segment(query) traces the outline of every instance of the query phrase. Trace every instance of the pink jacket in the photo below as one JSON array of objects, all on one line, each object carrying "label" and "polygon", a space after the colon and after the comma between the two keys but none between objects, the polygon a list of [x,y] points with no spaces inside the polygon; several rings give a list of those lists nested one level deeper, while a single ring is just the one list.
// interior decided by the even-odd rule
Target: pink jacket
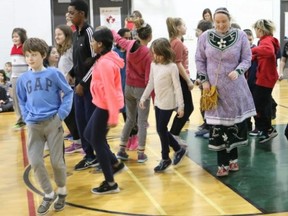
[{"label": "pink jacket", "polygon": [[124,107],[124,99],[122,90],[121,81],[120,68],[124,67],[124,63],[123,59],[119,57],[118,53],[111,51],[106,54],[100,57],[96,62],[93,67],[92,78],[91,82],[90,89],[92,96],[92,102],[98,107],[102,109],[108,110],[109,116],[108,120],[108,124],[117,124],[119,116],[119,110]]},{"label": "pink jacket", "polygon": [[131,49],[136,41],[134,40],[128,40],[124,38],[123,38],[119,35],[113,30],[112,31],[114,37],[114,41],[121,47],[127,51],[126,68],[126,84],[130,86],[141,88],[145,88],[148,82],[149,78],[151,61],[152,61],[152,57],[151,55],[148,47],[143,45],[139,47],[136,51],[132,52],[131,53]]}]

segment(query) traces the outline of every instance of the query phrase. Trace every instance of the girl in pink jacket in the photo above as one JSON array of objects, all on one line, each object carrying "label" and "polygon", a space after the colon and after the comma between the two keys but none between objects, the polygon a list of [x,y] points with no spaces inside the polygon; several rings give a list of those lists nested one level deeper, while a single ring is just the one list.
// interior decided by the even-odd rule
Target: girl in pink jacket
[{"label": "girl in pink jacket", "polygon": [[93,67],[92,78],[90,88],[92,98],[92,102],[96,107],[85,129],[84,136],[89,140],[97,154],[98,160],[102,169],[105,179],[100,185],[99,187],[92,188],[91,192],[97,194],[116,193],[120,191],[118,185],[114,180],[114,174],[126,168],[123,162],[119,162],[116,157],[112,152],[107,142],[106,136],[109,128],[114,127],[118,124],[119,110],[124,107],[124,103],[121,82],[120,68],[124,67],[124,62],[122,58],[120,58],[118,54],[111,50],[113,45],[113,35],[109,29],[103,27],[99,28],[93,33],[91,45],[97,56],[95,57],[96,61]]}]

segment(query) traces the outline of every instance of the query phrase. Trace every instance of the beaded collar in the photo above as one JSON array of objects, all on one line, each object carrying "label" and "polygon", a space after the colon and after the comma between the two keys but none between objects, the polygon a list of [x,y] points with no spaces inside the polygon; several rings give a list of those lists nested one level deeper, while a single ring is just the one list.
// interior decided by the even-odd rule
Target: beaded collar
[{"label": "beaded collar", "polygon": [[222,51],[223,51],[229,48],[230,47],[237,41],[238,37],[238,31],[234,29],[230,30],[226,33],[226,34],[222,36],[216,33],[216,31],[214,30],[208,32],[208,40],[209,44],[213,46],[213,47]]}]

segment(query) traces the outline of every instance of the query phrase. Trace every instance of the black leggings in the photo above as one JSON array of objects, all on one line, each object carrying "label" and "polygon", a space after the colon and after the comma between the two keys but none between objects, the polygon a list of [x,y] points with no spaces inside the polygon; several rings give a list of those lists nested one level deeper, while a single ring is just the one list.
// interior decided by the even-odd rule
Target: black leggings
[{"label": "black leggings", "polygon": [[172,126],[171,125],[170,133],[177,136],[179,135],[182,129],[186,123],[194,109],[191,91],[189,89],[186,81],[179,75],[180,77],[180,81],[183,95],[184,105],[185,103],[184,110],[184,115],[182,118],[178,118],[177,115],[175,115]]},{"label": "black leggings", "polygon": [[221,165],[228,166],[229,166],[229,161],[234,160],[238,158],[238,150],[237,148],[233,148],[229,153],[225,150],[227,149],[221,151],[217,151],[217,160],[218,166],[223,166]]}]

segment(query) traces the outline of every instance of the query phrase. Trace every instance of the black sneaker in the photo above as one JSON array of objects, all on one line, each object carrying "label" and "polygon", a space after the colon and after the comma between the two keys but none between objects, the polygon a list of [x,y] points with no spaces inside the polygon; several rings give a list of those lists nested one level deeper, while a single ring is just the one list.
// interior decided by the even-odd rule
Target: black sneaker
[{"label": "black sneaker", "polygon": [[57,211],[62,211],[64,209],[65,205],[65,200],[67,195],[58,194],[58,196],[55,202],[54,203],[54,210]]},{"label": "black sneaker", "polygon": [[187,150],[183,148],[182,148],[177,152],[175,152],[173,160],[173,165],[175,165],[179,164],[186,154],[187,152]]},{"label": "black sneaker", "polygon": [[168,168],[172,163],[171,159],[166,159],[168,160],[161,160],[158,166],[157,165],[154,169],[155,172],[162,172]]},{"label": "black sneaker", "polygon": [[54,201],[55,201],[57,197],[56,193],[53,198],[50,198],[44,197],[41,204],[40,205],[37,210],[37,213],[40,215],[45,215],[49,210]]},{"label": "black sneaker", "polygon": [[264,143],[270,140],[278,135],[277,131],[275,130],[277,129],[272,128],[267,131],[269,132],[262,132],[262,133],[259,139],[259,143]]},{"label": "black sneaker", "polygon": [[93,188],[91,190],[92,193],[97,194],[103,194],[116,193],[120,192],[120,190],[117,183],[116,183],[112,186],[111,186],[107,183],[109,182],[103,181],[99,187]]},{"label": "black sneaker", "polygon": [[127,168],[123,162],[121,161],[115,168],[113,165],[112,169],[113,167],[113,174],[116,175],[127,169]]},{"label": "black sneaker", "polygon": [[85,158],[83,159],[73,168],[77,171],[83,170],[88,168],[95,167],[99,164],[97,159],[89,160],[88,160]]}]

